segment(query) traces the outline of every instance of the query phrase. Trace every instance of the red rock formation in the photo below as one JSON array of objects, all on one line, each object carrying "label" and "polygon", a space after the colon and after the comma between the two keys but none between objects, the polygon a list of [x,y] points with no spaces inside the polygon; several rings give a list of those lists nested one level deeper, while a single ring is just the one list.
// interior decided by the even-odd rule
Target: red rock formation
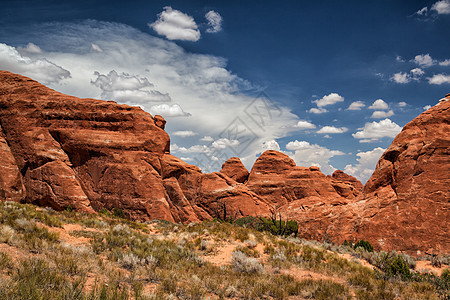
[{"label": "red rock formation", "polygon": [[222,166],[220,173],[224,174],[233,179],[237,182],[242,183],[243,183],[248,180],[249,173],[248,171],[242,163],[240,159],[236,157],[232,157],[226,161]]},{"label": "red rock formation", "polygon": [[[267,150],[256,161],[250,173],[248,181],[246,185],[250,190],[269,201],[279,206],[290,204],[294,201],[299,201],[311,203],[332,203],[337,201],[341,203],[347,203],[346,198],[339,193],[328,178],[322,173],[318,167],[304,167],[296,166],[294,161],[286,155],[280,152],[272,150]],[[349,192],[349,199],[354,198],[353,194]],[[343,188],[351,188],[342,184]]]},{"label": "red rock formation", "polygon": [[267,213],[269,208],[265,201],[223,174],[202,174],[198,168],[187,164],[169,154],[170,138],[164,130],[165,120],[160,116],[153,117],[139,108],[118,104],[114,102],[72,97],[51,90],[31,79],[0,70],[0,187],[1,199],[29,202],[61,210],[70,207],[89,212],[101,209],[120,209],[133,218],[138,220],[161,219],[179,222],[197,221],[211,218],[210,204],[219,199],[232,210],[244,214]]},{"label": "red rock formation", "polygon": [[364,190],[365,197],[362,201],[366,203],[362,217],[364,221],[360,230],[370,240],[384,248],[399,249],[411,252],[418,250],[432,252],[450,253],[450,187],[450,101],[444,101],[424,112],[405,126],[379,160],[372,176],[365,185]]},{"label": "red rock formation", "polygon": [[362,192],[363,186],[361,182],[354,177],[347,174],[340,170],[336,170],[331,176],[329,174],[327,177],[331,182],[332,185],[338,194],[346,198],[352,199],[356,197]]},{"label": "red rock formation", "polygon": [[362,194],[346,205],[335,206],[328,204],[305,207],[300,200],[283,207],[285,217],[297,219],[301,224],[300,229],[302,237],[320,240],[325,239],[337,242],[364,239],[372,243],[376,249],[405,251],[414,255],[425,252],[438,253],[450,253],[450,184],[450,101],[446,101],[426,111],[405,126],[379,160],[372,176],[366,184]]}]

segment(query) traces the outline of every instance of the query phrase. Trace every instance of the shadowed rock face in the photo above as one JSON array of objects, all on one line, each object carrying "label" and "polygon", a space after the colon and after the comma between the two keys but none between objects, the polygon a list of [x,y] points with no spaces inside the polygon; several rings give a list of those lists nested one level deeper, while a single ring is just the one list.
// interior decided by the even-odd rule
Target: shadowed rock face
[{"label": "shadowed rock face", "polygon": [[170,139],[164,129],[166,121],[160,116],[153,117],[139,108],[96,99],[81,99],[56,92],[26,77],[0,70],[0,195],[2,199],[28,202],[60,210],[69,207],[88,212],[104,209],[120,209],[137,220],[161,219],[180,222],[190,222],[211,218],[211,208],[217,199],[229,206],[230,213],[238,212],[243,215],[266,214],[269,206],[265,201],[225,175],[202,174],[198,168],[169,155]]}]

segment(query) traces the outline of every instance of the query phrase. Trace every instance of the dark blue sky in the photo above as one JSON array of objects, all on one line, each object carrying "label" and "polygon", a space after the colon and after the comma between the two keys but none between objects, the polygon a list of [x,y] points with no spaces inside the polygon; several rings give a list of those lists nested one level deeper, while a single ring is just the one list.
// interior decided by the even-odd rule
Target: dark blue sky
[{"label": "dark blue sky", "polygon": [[[69,54],[73,55],[67,41],[72,39],[74,44],[89,40],[88,46],[95,44],[93,36],[79,34],[82,26],[87,33],[99,24],[86,25],[85,20],[112,22],[129,26],[113,36],[125,35],[130,39],[156,38],[168,42],[169,51],[184,51],[183,61],[199,59],[198,53],[214,59],[215,63],[227,71],[226,80],[234,76],[248,83],[247,89],[242,86],[232,91],[232,95],[241,94],[251,98],[263,91],[276,103],[290,112],[289,117],[280,121],[279,128],[287,128],[300,119],[314,125],[281,131],[273,130],[261,130],[259,142],[274,141],[300,163],[314,163],[314,155],[309,159],[298,158],[315,152],[319,157],[324,150],[325,161],[319,159],[316,163],[329,172],[334,168],[344,169],[364,180],[368,177],[362,174],[374,160],[368,162],[358,161],[357,153],[366,153],[366,157],[380,155],[374,149],[387,147],[398,129],[392,123],[401,127],[420,113],[426,105],[433,105],[450,90],[450,64],[445,62],[450,58],[450,14],[447,10],[448,1],[211,1],[14,1],[3,1],[0,16],[0,42],[17,50],[20,55],[34,59],[46,59],[70,73],[72,77],[58,81],[48,82],[52,88],[85,97],[103,97],[101,86],[97,94],[77,93],[76,86],[81,86],[75,68],[65,63]],[[168,116],[168,132],[189,129],[196,134],[189,136],[172,136],[172,143],[185,148],[175,155],[186,156],[187,161],[196,152],[188,147],[198,145],[201,136],[211,136],[214,140],[219,131],[203,132],[197,128],[186,128],[198,118],[200,123],[203,110],[196,113],[193,100],[176,98],[177,91],[165,88],[172,101],[184,108],[191,105],[186,118]],[[171,40],[147,25],[156,21],[166,5],[192,18],[201,36],[197,41]],[[112,70],[138,76],[147,76],[150,81],[164,87],[168,82],[149,77],[136,69],[127,69],[112,59],[112,54],[104,50],[106,64],[99,65],[88,72],[98,71],[102,74]],[[205,14],[212,10],[222,17],[221,29],[211,34]],[[0,61],[0,68],[21,72],[29,76],[34,73],[27,68],[19,68],[10,60]],[[320,106],[313,102],[333,93],[344,99]],[[384,135],[363,137],[369,130],[366,124],[376,122],[372,129],[389,132]],[[249,167],[260,149],[256,145],[252,151],[244,153]],[[388,106],[383,108],[368,108],[380,98]],[[39,47],[40,52],[27,51],[26,45],[31,42]],[[305,141],[310,144],[308,149],[296,147],[294,141]],[[363,104],[358,110],[347,110],[350,104],[359,101]],[[183,68],[170,64],[178,74],[190,74]],[[101,25],[103,32],[113,33],[113,26]],[[310,108],[324,108],[327,112],[313,113]],[[214,84],[225,78],[214,73]],[[77,53],[79,59],[91,58],[92,52],[82,57]],[[92,87],[95,76],[85,82]],[[153,44],[147,48],[149,52],[156,51]],[[199,68],[200,62],[196,60],[194,68]],[[358,138],[354,135],[359,131],[364,131]],[[204,102],[194,102],[203,108]],[[426,13],[418,14],[426,6]],[[124,48],[130,47],[129,39]],[[192,94],[193,99],[201,98]],[[317,132],[327,126],[322,133]]]}]

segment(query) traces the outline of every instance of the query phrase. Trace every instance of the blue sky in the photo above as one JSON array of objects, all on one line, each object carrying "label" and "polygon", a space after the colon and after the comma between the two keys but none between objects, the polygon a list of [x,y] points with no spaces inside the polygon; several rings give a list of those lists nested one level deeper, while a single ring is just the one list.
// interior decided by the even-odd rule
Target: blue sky
[{"label": "blue sky", "polygon": [[262,150],[273,149],[284,151],[302,166],[318,165],[326,175],[340,168],[365,182],[371,174],[379,157],[403,126],[450,91],[450,4],[448,0],[428,1],[20,1],[3,1],[0,16],[0,68],[29,76],[56,90],[76,96],[112,100],[141,107],[152,114],[162,114],[168,121],[166,129],[171,136],[173,154],[208,171],[218,171],[224,159],[238,155],[249,169]]}]

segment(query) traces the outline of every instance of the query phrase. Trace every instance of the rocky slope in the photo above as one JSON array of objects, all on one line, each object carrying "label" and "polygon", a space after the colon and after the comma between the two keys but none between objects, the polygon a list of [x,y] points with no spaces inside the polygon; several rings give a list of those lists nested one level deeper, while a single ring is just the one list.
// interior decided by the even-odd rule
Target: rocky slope
[{"label": "rocky slope", "polygon": [[153,117],[139,108],[118,104],[114,102],[72,97],[54,91],[26,77],[0,70],[0,195],[2,199],[28,202],[60,210],[69,207],[88,212],[104,209],[118,209],[138,220],[161,219],[180,222],[200,221],[215,215],[225,203],[230,213],[243,215],[266,214],[269,209],[269,203],[222,173],[202,174],[199,169],[174,157],[169,154],[170,138],[164,130],[165,120],[160,116]]}]

